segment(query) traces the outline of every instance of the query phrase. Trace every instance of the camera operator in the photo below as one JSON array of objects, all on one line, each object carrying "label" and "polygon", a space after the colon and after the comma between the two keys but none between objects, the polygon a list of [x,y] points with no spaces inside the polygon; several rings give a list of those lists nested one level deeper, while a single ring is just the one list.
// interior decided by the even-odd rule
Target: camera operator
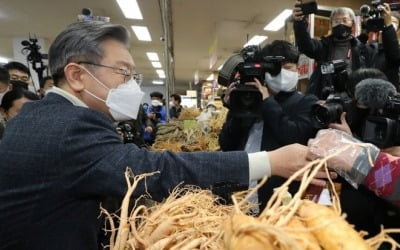
[{"label": "camera operator", "polygon": [[372,7],[365,5],[361,6],[360,11],[364,18],[362,27],[363,26],[366,33],[360,35],[359,37],[365,37],[366,43],[373,51],[372,63],[371,66],[380,70],[384,73],[392,84],[399,90],[399,78],[400,54],[399,44],[397,36],[397,32],[399,27],[399,22],[400,16],[398,12],[392,12],[389,4],[385,3],[375,3]]},{"label": "camera operator", "polygon": [[155,92],[150,93],[151,100],[151,104],[148,108],[146,112],[147,115],[151,122],[151,125],[145,127],[144,135],[144,139],[145,141],[148,145],[152,145],[154,143],[156,132],[156,127],[158,123],[165,123],[167,122],[166,113],[166,109],[164,105],[163,104],[163,94],[155,91]]},{"label": "camera operator", "polygon": [[[219,143],[223,151],[245,150],[248,152],[253,152],[261,150],[272,150],[291,143],[297,143],[306,144],[308,139],[314,137],[316,130],[311,123],[310,114],[312,105],[316,103],[318,99],[312,95],[303,95],[296,90],[298,79],[298,75],[297,64],[299,56],[298,50],[289,42],[280,40],[276,40],[262,49],[262,56],[282,56],[285,58],[281,63],[281,69],[279,74],[273,76],[268,72],[265,73],[265,82],[261,83],[256,77],[253,81],[245,84],[255,86],[262,94],[262,113],[260,118],[249,117],[238,117],[234,112],[230,106],[232,93],[236,90],[235,84],[231,84],[223,99],[226,106],[230,109],[228,113],[226,121],[219,136]],[[266,183],[259,191],[259,200],[261,203],[261,209],[265,206],[267,201],[272,193],[273,188],[278,186],[284,182],[285,179],[273,176]]]},{"label": "camera operator", "polygon": [[372,50],[365,45],[352,35],[355,24],[355,15],[352,9],[345,7],[338,8],[332,11],[330,18],[330,22],[332,33],[320,39],[322,40],[312,39],[307,29],[307,20],[300,7],[297,6],[301,3],[296,1],[293,11],[293,15],[294,21],[293,25],[296,42],[299,48],[300,52],[311,58],[315,59],[317,63],[317,67],[311,76],[306,92],[316,95],[319,99],[325,99],[329,93],[324,93],[324,89],[332,85],[330,77],[321,73],[321,65],[327,62],[340,59],[345,60],[348,66],[348,73],[359,68],[368,67],[371,62]]},{"label": "camera operator", "polygon": [[[363,134],[366,122],[377,106],[381,105],[390,93],[390,95],[395,92],[393,85],[387,81],[385,74],[377,69],[371,68],[365,68],[353,72],[349,77],[347,84],[347,92],[352,100],[352,105],[348,107],[347,113],[341,113],[340,122],[328,124],[330,128],[339,129],[365,142]],[[377,197],[365,187],[361,187],[357,190],[343,180],[342,182],[342,190],[340,196],[341,205],[344,212],[348,215],[347,220],[359,230],[365,230],[371,235],[378,233],[382,223],[385,227],[400,226],[394,222],[399,220],[398,213],[392,216],[388,216],[388,211],[393,209],[383,201]],[[380,151],[392,153],[393,148],[383,149]],[[369,221],[364,219],[369,217]]]}]

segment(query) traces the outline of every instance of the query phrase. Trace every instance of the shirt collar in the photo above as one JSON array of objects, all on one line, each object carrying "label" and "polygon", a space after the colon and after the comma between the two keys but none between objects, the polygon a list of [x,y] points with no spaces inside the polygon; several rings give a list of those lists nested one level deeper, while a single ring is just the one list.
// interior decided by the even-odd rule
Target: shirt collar
[{"label": "shirt collar", "polygon": [[75,106],[83,107],[88,108],[88,106],[78,98],[75,96],[60,88],[53,86],[49,91],[48,89],[47,93],[53,93],[61,96],[65,98],[69,101]]}]

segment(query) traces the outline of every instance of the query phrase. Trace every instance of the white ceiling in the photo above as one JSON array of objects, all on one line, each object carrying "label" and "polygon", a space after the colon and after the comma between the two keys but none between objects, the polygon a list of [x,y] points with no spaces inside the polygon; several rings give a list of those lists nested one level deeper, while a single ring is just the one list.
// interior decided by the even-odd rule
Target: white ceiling
[{"label": "white ceiling", "polygon": [[[264,32],[263,27],[285,8],[292,8],[294,0],[170,0],[172,5],[172,20],[175,69],[175,89],[189,89],[189,82],[194,82],[194,72],[198,69],[200,79],[206,79],[209,74],[217,69],[232,53],[241,49],[247,38],[256,34],[269,36],[267,42],[276,39],[284,39],[284,28],[277,32]],[[47,47],[59,32],[69,24],[75,22],[83,7],[91,8],[95,16],[109,16],[112,23],[118,23],[129,27],[133,25],[148,25],[153,42],[142,42],[137,40],[136,36],[132,32],[132,43],[131,52],[137,67],[137,71],[144,74],[144,84],[149,84],[158,77],[145,53],[151,51],[159,54],[162,65],[166,66],[163,58],[164,44],[160,39],[163,34],[160,5],[159,0],[137,0],[143,15],[143,20],[125,19],[115,0],[0,0],[0,56],[13,58],[12,38],[17,37],[28,37],[29,33],[45,39]],[[209,70],[209,49],[216,38],[218,40],[217,51],[218,59],[213,68]]]}]

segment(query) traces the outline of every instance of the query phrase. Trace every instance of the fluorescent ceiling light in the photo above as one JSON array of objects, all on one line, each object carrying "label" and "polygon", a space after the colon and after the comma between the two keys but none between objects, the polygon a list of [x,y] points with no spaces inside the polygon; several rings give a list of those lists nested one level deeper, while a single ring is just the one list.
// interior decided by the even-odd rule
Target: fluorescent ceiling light
[{"label": "fluorescent ceiling light", "polygon": [[163,81],[159,80],[153,80],[152,83],[156,85],[162,85],[165,83]]},{"label": "fluorescent ceiling light", "polygon": [[245,43],[243,47],[245,47],[249,45],[258,45],[264,41],[269,37],[265,36],[262,36],[257,35],[253,36],[246,44]]},{"label": "fluorescent ceiling light", "polygon": [[164,79],[165,78],[165,74],[164,70],[160,69],[161,70],[156,70],[157,73],[160,78]]},{"label": "fluorescent ceiling light", "polygon": [[210,74],[207,78],[206,80],[209,81],[213,81],[214,79],[214,74]]},{"label": "fluorescent ceiling light", "polygon": [[146,54],[150,61],[159,61],[159,58],[157,53],[153,52],[147,52]]},{"label": "fluorescent ceiling light", "polygon": [[5,57],[1,57],[0,55],[0,63],[7,63],[11,60]]},{"label": "fluorescent ceiling light", "polygon": [[138,40],[143,41],[152,41],[150,34],[147,27],[145,26],[131,26],[134,32],[138,39]]},{"label": "fluorescent ceiling light", "polygon": [[137,2],[137,0],[117,0],[117,2],[123,13],[126,18],[133,19],[143,19],[143,17]]},{"label": "fluorescent ceiling light", "polygon": [[271,31],[277,31],[283,27],[285,23],[285,20],[292,14],[292,10],[290,9],[285,9],[274,19],[267,25],[264,28],[264,30]]},{"label": "fluorescent ceiling light", "polygon": [[156,68],[161,68],[162,67],[161,63],[156,61],[153,61],[151,62],[153,67]]}]

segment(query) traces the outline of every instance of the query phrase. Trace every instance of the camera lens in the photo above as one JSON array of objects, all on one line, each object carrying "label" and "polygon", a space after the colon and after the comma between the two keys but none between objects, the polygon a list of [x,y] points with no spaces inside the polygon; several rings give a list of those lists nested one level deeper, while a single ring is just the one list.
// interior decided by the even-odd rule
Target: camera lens
[{"label": "camera lens", "polygon": [[340,120],[340,116],[343,111],[343,108],[341,104],[337,103],[328,103],[321,105],[322,104],[317,104],[312,107],[312,116],[318,128],[319,127],[325,128],[331,123],[336,122]]}]

